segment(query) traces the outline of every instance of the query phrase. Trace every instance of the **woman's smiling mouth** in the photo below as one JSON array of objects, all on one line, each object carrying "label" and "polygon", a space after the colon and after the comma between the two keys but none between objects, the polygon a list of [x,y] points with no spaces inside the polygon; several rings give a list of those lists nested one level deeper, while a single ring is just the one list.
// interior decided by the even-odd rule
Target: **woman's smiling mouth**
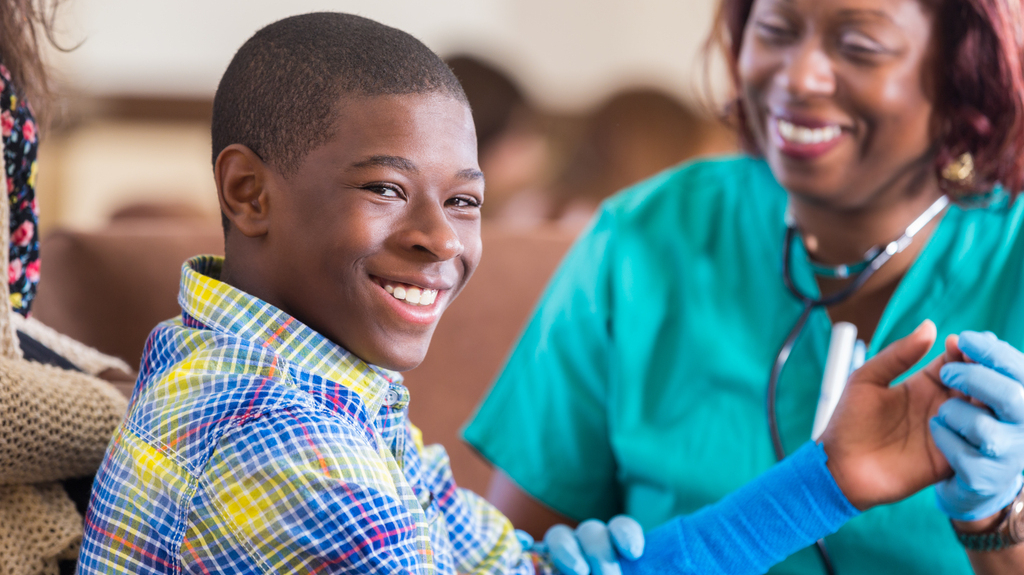
[{"label": "woman's smiling mouth", "polygon": [[839,124],[802,122],[773,116],[768,119],[769,132],[773,141],[781,153],[794,158],[807,160],[819,157],[832,150],[842,141],[843,129]]}]

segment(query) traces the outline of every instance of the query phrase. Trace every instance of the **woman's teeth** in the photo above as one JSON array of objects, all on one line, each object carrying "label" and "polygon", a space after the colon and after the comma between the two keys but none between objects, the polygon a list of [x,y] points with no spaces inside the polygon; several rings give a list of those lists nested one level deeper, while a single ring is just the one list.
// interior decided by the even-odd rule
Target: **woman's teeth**
[{"label": "woman's teeth", "polygon": [[396,299],[405,301],[406,303],[423,306],[428,306],[434,303],[438,294],[438,290],[430,289],[423,289],[416,287],[411,287],[395,286],[391,284],[385,284],[384,289]]},{"label": "woman's teeth", "polygon": [[840,136],[842,131],[839,126],[829,126],[818,128],[810,128],[796,125],[790,122],[779,119],[777,122],[779,134],[785,140],[798,144],[815,144],[830,141]]}]

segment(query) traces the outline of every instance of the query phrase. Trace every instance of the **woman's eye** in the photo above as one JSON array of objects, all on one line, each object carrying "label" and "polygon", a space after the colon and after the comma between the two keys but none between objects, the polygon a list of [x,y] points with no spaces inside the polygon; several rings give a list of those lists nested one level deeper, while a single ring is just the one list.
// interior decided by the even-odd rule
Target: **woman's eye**
[{"label": "woman's eye", "polygon": [[779,41],[791,38],[797,34],[786,22],[779,19],[766,19],[758,21],[755,25],[759,36],[769,41]]},{"label": "woman's eye", "polygon": [[843,35],[840,39],[840,48],[853,55],[867,56],[884,53],[886,50],[881,44],[859,33],[849,33]]}]

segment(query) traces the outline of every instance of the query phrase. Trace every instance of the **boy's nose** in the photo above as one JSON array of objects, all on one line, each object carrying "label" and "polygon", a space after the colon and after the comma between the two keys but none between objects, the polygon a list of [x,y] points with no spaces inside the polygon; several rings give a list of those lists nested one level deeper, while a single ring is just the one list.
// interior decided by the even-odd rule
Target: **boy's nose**
[{"label": "boy's nose", "polygon": [[430,254],[439,261],[445,261],[456,257],[463,253],[465,247],[456,229],[449,220],[444,211],[443,207],[437,206],[429,208],[417,209],[406,235],[406,241],[413,250]]}]

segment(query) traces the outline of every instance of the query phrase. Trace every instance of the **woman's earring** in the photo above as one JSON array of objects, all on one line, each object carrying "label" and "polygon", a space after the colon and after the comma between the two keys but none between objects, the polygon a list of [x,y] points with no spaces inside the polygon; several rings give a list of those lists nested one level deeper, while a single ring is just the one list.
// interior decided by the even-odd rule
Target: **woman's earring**
[{"label": "woman's earring", "polygon": [[949,183],[958,188],[968,188],[972,185],[974,178],[974,164],[972,155],[967,151],[945,166],[941,172],[941,176]]}]

